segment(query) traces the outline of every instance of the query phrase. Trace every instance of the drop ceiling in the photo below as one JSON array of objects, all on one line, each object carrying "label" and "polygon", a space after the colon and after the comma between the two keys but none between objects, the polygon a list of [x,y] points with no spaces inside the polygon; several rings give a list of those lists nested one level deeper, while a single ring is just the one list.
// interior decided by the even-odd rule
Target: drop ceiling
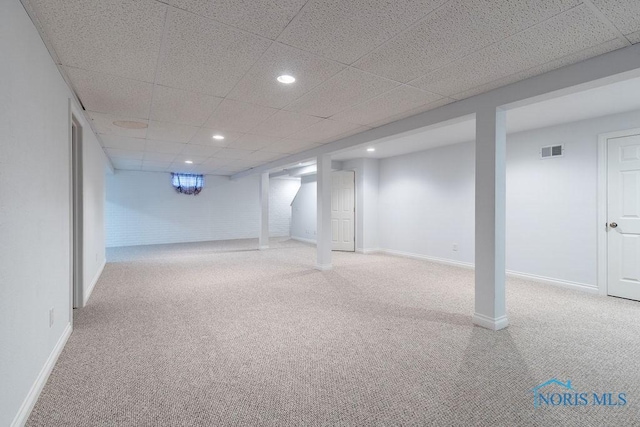
[{"label": "drop ceiling", "polygon": [[[640,42],[640,3],[636,0],[394,0],[166,0],[23,0],[63,73],[82,102],[107,153],[117,169],[157,171],[185,171],[229,175],[375,127],[594,56]],[[142,129],[127,129],[113,124],[118,121],[136,121],[148,126]],[[297,82],[285,86],[275,79],[284,73],[295,77]],[[223,135],[225,140],[213,140],[214,133]]]}]

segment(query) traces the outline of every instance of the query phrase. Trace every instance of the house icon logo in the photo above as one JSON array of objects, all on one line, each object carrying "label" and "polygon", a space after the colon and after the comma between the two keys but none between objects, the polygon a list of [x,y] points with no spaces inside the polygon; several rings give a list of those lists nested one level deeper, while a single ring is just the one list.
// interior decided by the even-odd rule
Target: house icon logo
[{"label": "house icon logo", "polygon": [[542,393],[542,389],[553,384],[555,384],[567,390],[574,390],[571,385],[571,381],[569,380],[565,382],[560,381],[556,377],[542,383],[530,390],[534,396],[534,408],[540,407],[541,401],[541,394],[543,401],[547,401]]}]

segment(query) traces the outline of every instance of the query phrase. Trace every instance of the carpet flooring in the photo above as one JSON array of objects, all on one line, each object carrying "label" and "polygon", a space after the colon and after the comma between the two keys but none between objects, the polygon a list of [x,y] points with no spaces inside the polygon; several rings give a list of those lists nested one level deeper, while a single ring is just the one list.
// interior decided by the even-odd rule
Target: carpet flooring
[{"label": "carpet flooring", "polygon": [[[619,426],[640,425],[640,303],[512,279],[508,280],[507,299],[510,327],[496,333],[471,325],[474,299],[472,270],[378,254],[333,253],[334,271],[314,271],[315,247],[288,240],[278,240],[269,251],[255,251],[256,241],[244,240],[111,249],[104,271],[86,308],[74,311],[74,330],[28,421],[27,426],[224,426],[271,425],[276,426],[426,425],[449,426]],[[571,382],[573,392],[626,393],[626,406],[545,406],[535,409],[532,388],[552,378]],[[546,390],[563,392],[563,388],[553,384]]]}]

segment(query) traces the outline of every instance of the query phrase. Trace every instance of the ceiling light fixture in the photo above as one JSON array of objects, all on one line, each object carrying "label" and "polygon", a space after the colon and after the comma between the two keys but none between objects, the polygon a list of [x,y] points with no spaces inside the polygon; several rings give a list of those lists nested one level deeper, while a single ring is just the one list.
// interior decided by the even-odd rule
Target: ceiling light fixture
[{"label": "ceiling light fixture", "polygon": [[211,137],[214,139],[219,140],[223,140],[225,137],[222,135],[216,134]]},{"label": "ceiling light fixture", "polygon": [[185,163],[188,164],[193,164],[193,161],[189,160],[186,160]]},{"label": "ceiling light fixture", "polygon": [[369,148],[367,148],[367,152],[374,152],[375,150],[375,148],[371,147]]},{"label": "ceiling light fixture", "polygon": [[295,82],[296,79],[292,76],[288,75],[282,75],[278,77],[277,76],[277,80],[282,83],[286,84],[290,84],[294,82]]}]

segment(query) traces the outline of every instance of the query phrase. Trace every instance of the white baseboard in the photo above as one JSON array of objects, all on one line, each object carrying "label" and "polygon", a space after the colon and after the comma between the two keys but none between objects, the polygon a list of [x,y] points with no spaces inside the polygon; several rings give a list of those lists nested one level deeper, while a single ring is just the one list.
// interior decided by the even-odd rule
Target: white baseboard
[{"label": "white baseboard", "polygon": [[83,291],[83,306],[87,306],[86,305],[103,271],[106,264],[106,258],[105,258],[102,263],[95,275],[89,287]]},{"label": "white baseboard", "polygon": [[355,252],[363,254],[367,254],[382,253],[382,252],[380,249],[376,248],[356,248]]},{"label": "white baseboard", "polygon": [[290,236],[291,239],[294,240],[315,245],[316,245],[316,240],[310,239],[294,236]]},{"label": "white baseboard", "polygon": [[12,427],[22,427],[26,422],[32,410],[54,367],[56,362],[64,347],[72,331],[72,327],[69,322],[65,328],[62,334],[51,353],[41,370],[18,411],[11,424]]},{"label": "white baseboard", "polygon": [[262,251],[262,250],[266,250],[270,248],[269,247],[268,245],[260,245],[258,249]]},{"label": "white baseboard", "polygon": [[495,331],[503,329],[508,326],[508,320],[506,315],[496,318],[492,318],[475,312],[472,318],[472,322],[476,325]]},{"label": "white baseboard", "polygon": [[[599,294],[599,288],[595,286],[582,283],[569,281],[562,279],[551,278],[537,275],[509,270],[506,270],[506,277],[518,278],[536,282],[594,294]],[[470,269],[476,268],[473,263],[434,257],[420,254],[415,254],[401,251],[386,249],[378,249],[377,252],[397,256],[433,262]]]}]

